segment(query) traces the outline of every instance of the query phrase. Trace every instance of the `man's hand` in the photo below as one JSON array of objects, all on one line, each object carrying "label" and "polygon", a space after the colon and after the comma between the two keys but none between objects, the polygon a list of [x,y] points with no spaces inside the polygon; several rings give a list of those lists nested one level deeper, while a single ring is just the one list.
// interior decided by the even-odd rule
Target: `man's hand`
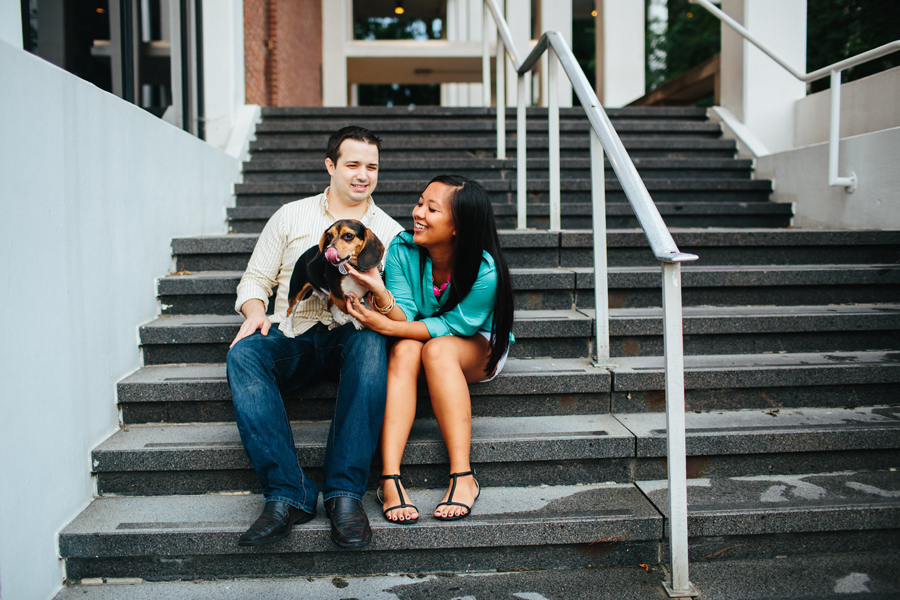
[{"label": "man's hand", "polygon": [[265,312],[265,305],[260,299],[251,299],[242,305],[241,310],[245,317],[244,321],[230,346],[231,348],[240,340],[250,335],[257,330],[260,330],[261,335],[266,336],[272,324]]}]

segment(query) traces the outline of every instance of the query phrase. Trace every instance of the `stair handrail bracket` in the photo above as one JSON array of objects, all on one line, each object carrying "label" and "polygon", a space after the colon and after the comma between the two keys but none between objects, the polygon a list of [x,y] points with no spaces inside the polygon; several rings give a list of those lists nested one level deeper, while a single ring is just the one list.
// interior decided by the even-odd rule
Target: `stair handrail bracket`
[{"label": "stair handrail bracket", "polygon": [[830,105],[828,186],[844,186],[849,194],[854,192],[859,184],[855,171],[844,177],[838,177],[840,129],[841,81],[842,71],[888,54],[900,51],[900,39],[848,58],[809,73],[803,73],[792,66],[766,44],[757,38],[738,22],[708,0],[689,0],[690,3],[700,5],[768,56],[797,79],[805,83],[830,76],[831,101]]},{"label": "stair handrail bracket", "polygon": [[[521,60],[508,26],[495,0],[484,0],[484,21],[493,18],[498,34],[496,62],[497,92],[498,158],[505,158],[505,134],[501,129],[505,124],[505,63],[508,55],[518,76],[517,113],[517,228],[526,229],[527,188],[526,159],[526,77],[537,64],[544,52],[548,53],[548,91],[550,231],[561,231],[559,106],[557,88],[558,60],[588,118],[590,126],[592,213],[597,367],[608,365],[610,361],[604,158],[606,154],[655,256],[662,266],[663,323],[664,329],[668,475],[670,507],[669,536],[671,555],[670,580],[662,585],[670,597],[694,597],[700,594],[688,579],[688,536],[687,526],[683,327],[681,283],[681,263],[697,260],[697,256],[679,250],[625,148],[563,36],[557,31],[545,31],[525,59]],[[483,81],[490,85],[490,73],[483,73]],[[482,64],[489,68],[489,60],[485,55]],[[483,52],[488,52],[488,44],[483,44]]]}]

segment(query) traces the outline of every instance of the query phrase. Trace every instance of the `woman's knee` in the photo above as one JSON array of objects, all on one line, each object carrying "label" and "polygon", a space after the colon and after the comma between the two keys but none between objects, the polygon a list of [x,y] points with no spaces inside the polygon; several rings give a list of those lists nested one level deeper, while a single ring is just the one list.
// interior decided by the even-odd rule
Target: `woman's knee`
[{"label": "woman's knee", "polygon": [[389,357],[389,368],[399,368],[408,369],[416,366],[421,363],[423,343],[419,341],[410,339],[402,339],[394,343],[390,350]]},{"label": "woman's knee", "polygon": [[421,359],[424,366],[436,366],[454,364],[460,363],[456,351],[456,347],[452,342],[452,337],[441,336],[427,341],[423,346],[421,353]]}]

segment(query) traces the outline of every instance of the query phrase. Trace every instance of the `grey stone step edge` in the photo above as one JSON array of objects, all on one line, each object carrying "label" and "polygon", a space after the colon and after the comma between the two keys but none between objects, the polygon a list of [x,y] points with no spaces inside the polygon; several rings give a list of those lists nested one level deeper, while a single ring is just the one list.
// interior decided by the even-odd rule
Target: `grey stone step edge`
[{"label": "grey stone step edge", "polygon": [[[716,355],[685,356],[685,391],[731,390],[736,397],[740,390],[770,389],[774,398],[776,388],[806,388],[825,397],[832,390],[839,394],[846,386],[882,385],[887,387],[885,404],[899,404],[900,398],[889,390],[900,381],[900,351],[847,352]],[[603,368],[594,367],[589,360],[545,358],[509,359],[503,372],[491,382],[470,384],[471,396],[538,396],[563,392],[568,395],[609,393],[620,396],[645,393],[657,393],[665,389],[664,358],[657,357],[614,357]],[[117,384],[119,404],[136,403],[230,401],[230,394],[223,364],[185,364],[143,367]],[[336,387],[333,383],[324,382],[304,388],[302,396],[305,400],[334,398]],[[838,406],[865,405],[858,397],[846,397]],[[614,406],[600,412],[647,412],[647,409],[631,411]],[[657,410],[664,410],[665,395],[653,398]],[[724,405],[717,409],[755,408]],[[774,400],[763,395],[763,400],[771,404]],[[290,400],[299,394],[293,393],[285,397]],[[423,385],[419,394],[427,393]]]},{"label": "grey stone step edge", "polygon": [[[775,286],[827,286],[900,285],[900,264],[865,264],[861,265],[739,265],[685,266],[682,273],[683,288],[713,288]],[[540,269],[510,268],[514,291],[519,292],[534,290],[594,290],[593,269],[588,267],[557,268]],[[238,271],[207,271],[196,273],[171,275],[158,279],[158,292],[160,296],[175,295],[209,295],[234,294],[242,273]],[[659,267],[608,267],[608,284],[610,289],[657,289],[661,287]]]},{"label": "grey stone step edge", "polygon": [[[294,118],[311,118],[321,120],[332,118],[341,119],[367,117],[377,117],[407,119],[413,116],[459,118],[481,117],[486,118],[496,117],[496,107],[468,107],[460,108],[418,106],[408,107],[262,107],[262,115],[263,119]],[[706,109],[693,107],[627,107],[605,109],[610,119],[627,118],[646,118],[650,119],[669,118],[706,120],[707,116]],[[577,118],[588,119],[582,107],[560,108],[560,118]],[[549,109],[537,107],[526,107],[526,116],[546,116]],[[506,108],[505,112],[508,118],[515,118],[517,113],[515,108]]]},{"label": "grey stone step edge", "polygon": [[[770,193],[772,189],[770,180],[728,179],[648,179],[645,184],[649,192],[717,192],[728,191],[733,192],[750,191]],[[255,182],[235,184],[235,194],[239,196],[253,194],[297,194],[299,198],[321,193],[321,184],[317,182]],[[428,182],[428,178],[420,180],[397,180],[379,181],[377,189],[380,195],[400,192],[419,193]],[[485,180],[481,183],[488,193],[517,191],[517,180]],[[561,184],[561,192],[582,192],[591,190],[591,180],[567,178]],[[549,188],[549,181],[545,179],[528,180],[528,192],[546,192]],[[622,187],[618,180],[606,180],[605,187],[607,191],[621,191]]]},{"label": "grey stone step edge", "polygon": [[[374,559],[379,551],[470,549],[595,543],[626,535],[629,543],[663,539],[667,525],[668,504],[664,479],[626,484],[600,484],[515,488],[484,488],[470,518],[448,525],[423,515],[417,524],[401,527],[373,517],[373,543],[365,553]],[[897,526],[900,521],[900,477],[896,471],[873,471],[689,480],[688,506],[689,532],[693,539],[724,536],[735,537],[842,532],[853,536],[885,531],[897,541]],[[241,556],[330,552],[336,550],[328,538],[329,526],[320,502],[317,518],[293,530],[287,538],[261,550],[237,547],[236,539],[259,513],[263,498],[256,495],[205,495],[97,499],[60,533],[60,553],[63,558],[172,557],[225,554]],[[410,499],[425,510],[439,501],[443,490],[411,490]],[[380,508],[370,492],[363,500],[368,514],[377,516]]]},{"label": "grey stone step edge", "polygon": [[[686,450],[689,457],[772,455],[768,462],[775,462],[775,455],[811,454],[818,457],[819,469],[842,470],[841,460],[827,459],[825,453],[843,453],[863,451],[888,451],[890,457],[885,465],[872,460],[855,467],[868,469],[900,467],[900,421],[900,407],[859,407],[851,409],[836,408],[748,410],[686,414]],[[529,417],[484,417],[472,419],[472,461],[480,468],[492,463],[504,464],[573,461],[660,458],[666,456],[666,419],[663,413],[638,413]],[[129,425],[115,433],[92,451],[92,470],[95,474],[128,472],[217,471],[251,468],[234,423],[171,425]],[[435,419],[416,419],[404,457],[404,467],[412,468],[418,465],[446,465],[447,457]],[[329,424],[326,420],[291,423],[299,460],[305,467],[322,467]],[[614,476],[601,469],[607,478],[622,483],[638,476],[627,467]],[[418,479],[410,487],[441,487],[444,482]],[[780,473],[795,473],[795,465]],[[657,469],[656,477],[666,475]]]},{"label": "grey stone step edge", "polygon": [[[684,335],[707,335],[812,332],[839,332],[849,334],[862,331],[893,330],[900,332],[900,304],[886,305],[869,305],[766,307],[684,307]],[[243,317],[235,315],[193,315],[163,316],[139,327],[140,344],[164,344],[229,343],[237,332]],[[575,310],[516,311],[513,331],[518,338],[551,338],[594,336],[594,311],[590,309]],[[644,309],[610,309],[609,336],[661,336],[663,332],[662,312],[660,308]],[[900,337],[896,344],[900,350]]]},{"label": "grey stone step edge", "polygon": [[[810,246],[821,247],[823,251],[846,246],[900,246],[900,231],[870,230],[866,231],[816,230],[773,228],[759,229],[716,228],[712,229],[670,229],[674,240],[681,247],[731,247]],[[562,232],[501,230],[499,234],[504,249],[593,249],[593,235],[591,230],[567,230]],[[258,234],[230,234],[226,235],[199,236],[173,239],[171,244],[174,254],[251,253],[258,239]],[[631,248],[650,249],[644,232],[639,229],[625,230],[611,230],[607,232],[607,248]]]}]

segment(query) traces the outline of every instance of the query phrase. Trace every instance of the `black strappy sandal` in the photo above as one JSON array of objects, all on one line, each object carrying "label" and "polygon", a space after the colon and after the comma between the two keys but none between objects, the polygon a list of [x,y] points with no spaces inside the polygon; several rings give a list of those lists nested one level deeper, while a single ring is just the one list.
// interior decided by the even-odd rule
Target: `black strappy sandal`
[{"label": "black strappy sandal", "polygon": [[[400,498],[400,504],[383,510],[383,516],[389,523],[404,525],[417,523],[418,517],[410,519],[398,520],[393,520],[388,517],[387,513],[393,510],[403,508],[410,508],[415,509],[418,513],[418,509],[415,505],[405,503],[403,499],[403,490],[400,484],[401,475],[386,475],[379,478],[385,480],[389,479],[394,481]],[[376,492],[376,497],[383,506],[384,502],[383,489],[379,487]]]},{"label": "black strappy sandal", "polygon": [[[434,510],[436,510],[443,506],[459,506],[467,509],[466,513],[460,515],[447,517],[438,516],[434,516],[435,519],[443,521],[453,521],[462,519],[470,515],[475,502],[480,496],[480,486],[475,478],[475,470],[464,472],[454,473],[449,476],[453,482],[451,490],[447,501],[439,503]],[[453,498],[456,488],[458,478],[464,476],[472,475],[475,484],[478,490],[476,497],[473,501],[471,506],[456,502],[453,502]]]}]

